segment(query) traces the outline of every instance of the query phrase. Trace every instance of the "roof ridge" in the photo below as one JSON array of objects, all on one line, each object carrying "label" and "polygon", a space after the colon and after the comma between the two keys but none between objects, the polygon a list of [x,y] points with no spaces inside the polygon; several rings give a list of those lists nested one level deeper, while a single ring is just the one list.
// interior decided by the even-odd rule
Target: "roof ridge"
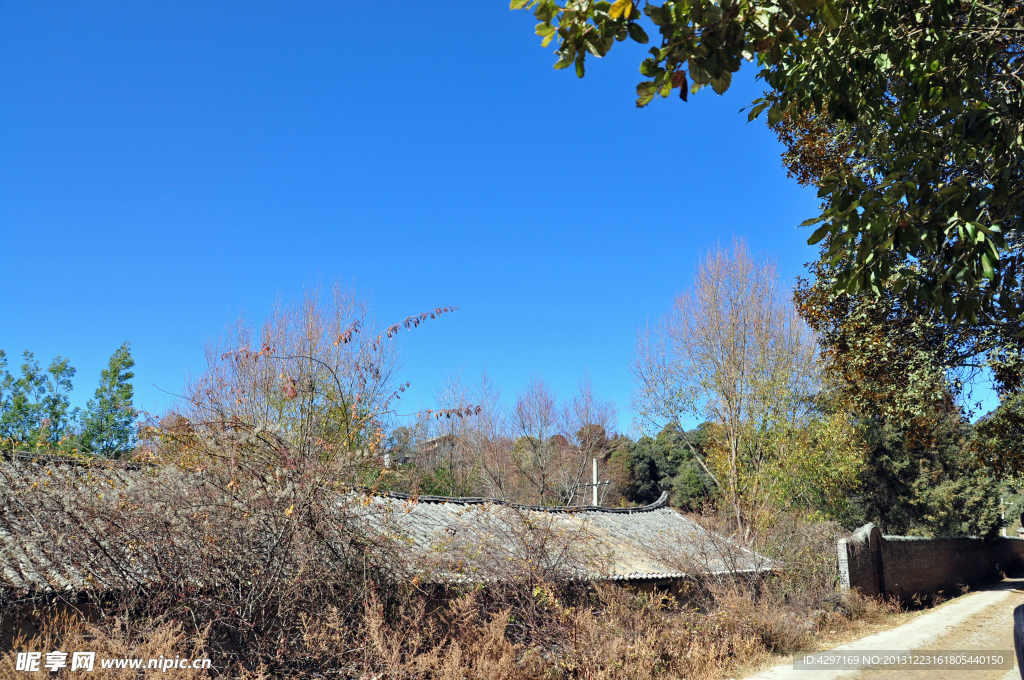
[{"label": "roof ridge", "polygon": [[64,456],[56,454],[44,454],[27,451],[9,450],[0,450],[0,460],[7,460],[13,462],[65,465],[72,467],[95,467],[115,469],[120,468],[131,470],[140,470],[146,467],[154,467],[153,463],[104,458],[99,456],[83,457]]},{"label": "roof ridge", "polygon": [[429,503],[449,503],[463,505],[474,505],[490,503],[514,508],[544,512],[561,512],[565,513],[594,512],[629,514],[648,512],[663,508],[667,505],[668,497],[668,491],[663,491],[660,497],[652,503],[645,506],[628,508],[616,508],[590,505],[582,506],[551,506],[525,505],[488,497],[456,497],[425,495],[416,495],[393,492],[378,492],[383,496],[404,500]]},{"label": "roof ridge", "polygon": [[[592,505],[574,506],[546,506],[521,504],[490,497],[457,497],[407,494],[389,491],[379,491],[362,487],[364,493],[404,500],[412,500],[417,502],[465,505],[473,505],[492,504],[532,511],[559,513],[595,512],[617,514],[631,514],[649,512],[666,507],[668,503],[668,491],[663,491],[659,498],[646,506],[618,508]],[[78,458],[49,454],[37,454],[30,451],[0,450],[0,460],[8,460],[12,462],[65,465],[72,467],[118,469],[138,471],[148,467],[159,467],[152,463],[106,459],[101,457]]]}]

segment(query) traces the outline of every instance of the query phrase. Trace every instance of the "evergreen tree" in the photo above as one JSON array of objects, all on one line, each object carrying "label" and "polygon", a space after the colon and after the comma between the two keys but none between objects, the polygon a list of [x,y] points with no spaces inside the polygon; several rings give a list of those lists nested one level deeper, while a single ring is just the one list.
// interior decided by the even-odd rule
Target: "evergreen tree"
[{"label": "evergreen tree", "polygon": [[130,344],[126,342],[111,355],[107,369],[102,370],[100,382],[93,399],[88,402],[84,418],[81,439],[82,449],[98,455],[111,458],[128,455],[135,443],[135,423],[137,416],[133,403],[133,387],[130,381],[134,376],[130,369],[136,364],[130,354]]},{"label": "evergreen tree", "polygon": [[7,364],[6,354],[0,349],[0,443],[6,446],[33,449],[42,446],[52,447],[67,443],[66,439],[74,431],[78,417],[78,409],[71,409],[68,395],[72,388],[71,378],[75,376],[75,370],[66,358],[56,357],[44,373],[32,352],[24,351],[20,377],[16,377],[6,370]]},{"label": "evergreen tree", "polygon": [[978,464],[971,441],[978,436],[955,410],[936,415],[928,428],[918,425],[913,428],[876,418],[869,424],[867,464],[861,489],[854,501],[854,523],[873,522],[885,533],[927,536],[977,536],[989,538],[998,534],[1001,525],[1000,506],[1001,485],[992,471]]},{"label": "evergreen tree", "polygon": [[[655,501],[663,491],[670,491],[672,505],[681,509],[695,510],[714,495],[713,484],[695,460],[691,451],[683,442],[683,435],[675,423],[668,423],[656,437],[645,436],[634,442],[625,442],[611,455],[626,472],[626,479],[622,489],[623,497],[633,503],[646,504]],[[692,442],[702,447],[706,426],[702,425],[687,434]]]}]

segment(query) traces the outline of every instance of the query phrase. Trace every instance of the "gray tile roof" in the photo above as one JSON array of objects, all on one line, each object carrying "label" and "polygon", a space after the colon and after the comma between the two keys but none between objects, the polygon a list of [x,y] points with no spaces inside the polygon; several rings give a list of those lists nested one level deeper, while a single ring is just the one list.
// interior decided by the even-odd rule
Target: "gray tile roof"
[{"label": "gray tile roof", "polygon": [[[396,540],[422,575],[441,580],[511,579],[527,568],[591,578],[622,580],[664,580],[700,572],[762,571],[772,567],[768,560],[708,531],[667,506],[665,493],[657,502],[642,508],[550,507],[522,506],[488,499],[464,499],[357,492],[360,503],[337,502],[341,506],[362,508],[371,529]],[[0,458],[0,602],[52,593],[113,592],[140,587],[160,579],[160,557],[116,538],[132,535],[116,522],[97,509],[97,497],[104,493],[112,503],[156,475],[185,494],[193,493],[189,476],[172,469],[120,464],[85,464],[60,460]]]},{"label": "gray tile roof", "polygon": [[[523,506],[494,500],[422,496],[417,498],[398,494],[374,497],[371,507],[386,517],[396,533],[404,537],[412,553],[422,556],[436,556],[434,563],[468,578],[474,570],[485,578],[500,574],[502,562],[517,565],[532,555],[540,555],[550,563],[561,558],[563,566],[583,575],[621,580],[659,580],[680,578],[689,574],[766,571],[772,566],[769,560],[707,530],[668,506],[666,492],[653,504],[638,508],[570,507]],[[459,569],[451,569],[452,562],[461,563]]]},{"label": "gray tile roof", "polygon": [[[87,465],[69,461],[41,458],[8,457],[0,458],[0,600],[55,592],[107,591],[135,587],[146,583],[145,569],[132,569],[133,560],[125,559],[125,546],[111,545],[108,537],[112,532],[102,519],[82,511],[82,504],[76,502],[77,494],[96,494],[125,489],[138,482],[147,472],[140,465],[100,464]],[[73,535],[86,537],[100,548],[88,554],[82,554],[70,547],[66,539]]]}]

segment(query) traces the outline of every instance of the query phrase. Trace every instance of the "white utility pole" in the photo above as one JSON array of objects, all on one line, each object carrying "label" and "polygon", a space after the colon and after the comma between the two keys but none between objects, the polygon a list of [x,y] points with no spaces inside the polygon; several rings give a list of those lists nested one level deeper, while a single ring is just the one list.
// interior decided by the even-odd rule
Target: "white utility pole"
[{"label": "white utility pole", "polygon": [[1001,496],[1000,500],[1001,502],[1001,515],[1002,523],[1001,534],[1004,538],[1006,535],[1005,506],[1005,496]]},{"label": "white utility pole", "polygon": [[599,487],[598,482],[598,462],[595,457],[593,460],[593,505],[596,506],[598,505],[598,491]]}]

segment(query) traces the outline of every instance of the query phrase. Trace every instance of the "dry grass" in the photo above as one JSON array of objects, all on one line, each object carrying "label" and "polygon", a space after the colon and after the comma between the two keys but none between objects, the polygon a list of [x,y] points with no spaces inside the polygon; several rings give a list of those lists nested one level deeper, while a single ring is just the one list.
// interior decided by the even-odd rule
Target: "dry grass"
[{"label": "dry grass", "polygon": [[[338,494],[330,465],[315,456],[293,461],[286,441],[251,438],[243,430],[209,430],[215,444],[228,437],[241,455],[194,470],[146,475],[121,488],[96,487],[54,474],[39,488],[23,479],[24,493],[11,498],[42,547],[62,546],[64,554],[91,562],[106,554],[110,572],[147,577],[147,588],[124,581],[118,596],[91,604],[89,621],[61,616],[70,603],[57,601],[31,615],[36,637],[17,641],[15,651],[92,651],[99,658],[211,658],[215,667],[209,672],[167,671],[177,677],[320,677],[452,680],[494,678],[551,680],[621,678],[640,680],[737,677],[742,669],[772,660],[774,655],[816,648],[823,640],[899,612],[890,605],[836,592],[835,525],[783,517],[751,547],[771,559],[776,572],[769,577],[711,577],[690,583],[680,599],[580,581],[581,554],[590,554],[585,532],[559,532],[541,522],[488,526],[502,550],[479,549],[496,566],[488,587],[426,588],[447,570],[412,564],[398,541],[370,529],[355,495]],[[680,565],[679,571],[693,574],[735,569],[736,545],[726,538],[730,528],[709,517],[710,534],[697,557],[707,564]],[[0,677],[17,676],[14,651],[0,658]],[[80,526],[98,527],[95,533],[68,533],[69,521],[81,517]],[[108,550],[111,545],[133,546],[131,553]]]},{"label": "dry grass", "polygon": [[[559,598],[557,587],[538,587],[530,595],[545,621],[543,637],[515,642],[510,634],[517,612],[508,609],[493,611],[484,590],[475,590],[432,605],[428,598],[406,597],[402,604],[386,603],[371,595],[357,620],[336,608],[305,615],[288,646],[288,659],[266,660],[251,668],[206,646],[207,640],[189,639],[179,624],[127,625],[117,620],[94,624],[62,616],[42,628],[36,639],[18,641],[15,649],[47,652],[53,649],[97,652],[97,657],[215,657],[215,671],[168,671],[174,678],[241,677],[250,680],[272,677],[323,677],[323,673],[352,678],[420,678],[436,680],[619,679],[635,680],[706,679],[737,676],[786,660],[779,654],[825,647],[853,634],[859,635],[905,617],[895,605],[850,594],[834,599],[835,609],[803,619],[773,602],[770,595],[745,591],[741,585],[715,593],[716,605],[709,611],[677,604],[673,598],[602,584],[569,601]],[[0,657],[0,678],[25,676],[14,670],[15,652]],[[137,672],[101,670],[97,661],[96,677],[135,677]]]},{"label": "dry grass", "polygon": [[[150,627],[134,627],[132,632],[122,621],[114,620],[103,626],[90,624],[77,617],[62,614],[41,627],[39,633],[31,639],[17,638],[14,642],[14,650],[0,656],[0,680],[30,677],[73,677],[81,675],[83,671],[70,672],[71,660],[70,651],[95,652],[96,658],[93,671],[86,675],[92,679],[139,678],[139,670],[102,669],[101,658],[134,658],[149,659],[182,657],[188,659],[201,658],[203,651],[201,640],[190,640],[180,625],[168,623]],[[45,653],[57,650],[68,652],[67,667],[59,674],[52,674],[40,664],[40,669],[33,673],[16,670],[17,651],[42,651],[45,660]],[[188,669],[168,671],[172,677],[184,680],[196,680],[210,677],[208,671]]]},{"label": "dry grass", "polygon": [[[557,562],[549,564],[537,555],[564,555],[546,543],[554,540],[577,541],[578,537],[539,532],[510,535],[505,542],[523,547],[504,556],[508,571],[489,586],[425,589],[407,576],[411,570],[385,546],[375,546],[353,525],[327,539],[313,505],[303,513],[274,512],[274,517],[297,517],[295,539],[281,545],[279,576],[264,576],[245,588],[228,588],[233,581],[206,579],[218,588],[200,591],[181,587],[213,571],[183,562],[178,566],[190,579],[169,579],[140,596],[95,604],[89,622],[43,609],[33,615],[37,636],[16,642],[16,651],[95,651],[98,658],[212,658],[213,671],[167,671],[176,677],[241,677],[250,680],[272,677],[453,680],[500,679],[661,680],[736,677],[779,661],[782,654],[825,648],[903,617],[900,606],[836,591],[835,526],[789,518],[776,524],[772,533],[754,548],[772,558],[777,571],[767,578],[720,577],[688,582],[678,597],[578,581]],[[199,544],[191,559],[201,566],[240,569],[267,557],[244,523],[233,522],[234,533],[212,549]],[[706,559],[722,559],[736,550],[719,532],[706,544]],[[14,651],[0,657],[0,678],[17,676]],[[100,668],[94,674],[119,678],[118,672]],[[338,560],[358,547],[360,559]],[[700,573],[699,565],[692,565],[683,572]],[[277,506],[294,502],[286,497]]]}]

